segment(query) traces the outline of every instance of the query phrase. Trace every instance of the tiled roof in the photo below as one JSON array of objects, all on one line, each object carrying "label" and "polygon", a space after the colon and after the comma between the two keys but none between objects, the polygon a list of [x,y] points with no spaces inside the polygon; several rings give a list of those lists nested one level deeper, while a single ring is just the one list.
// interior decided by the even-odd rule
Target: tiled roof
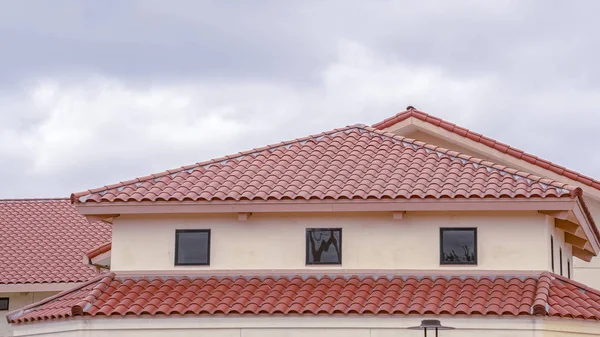
[{"label": "tiled roof", "polygon": [[111,251],[112,247],[112,242],[108,242],[96,247],[87,253],[87,258],[91,259],[100,255],[107,252]]},{"label": "tiled roof", "polygon": [[496,150],[527,162],[586,185],[600,190],[600,181],[594,179],[559,165],[525,152],[521,150],[467,129],[428,114],[410,107],[410,108],[393,116],[373,125],[372,127],[378,129],[382,130],[412,117],[431,124],[492,148]]},{"label": "tiled roof", "polygon": [[8,322],[17,323],[80,316],[170,315],[261,314],[326,314],[477,315],[526,316],[535,315],[600,320],[600,292],[560,276],[544,272],[539,274],[503,276],[472,276],[464,275],[447,277],[439,276],[317,276],[215,277],[202,278],[172,277],[138,278],[116,277],[112,273],[88,283],[78,288],[8,314]]},{"label": "tiled roof", "polygon": [[68,199],[22,199],[20,200],[0,200],[0,284],[47,283],[81,282],[87,280],[95,275],[91,267],[83,265],[83,258],[90,249],[111,239],[111,227],[103,222],[90,224],[75,208]]},{"label": "tiled roof", "polygon": [[327,199],[442,198],[477,198],[556,197],[581,195],[580,189],[455,152],[364,126],[352,126],[269,146],[160,173],[108,186],[73,194],[71,198],[74,203],[124,202],[131,201],[193,201]]}]

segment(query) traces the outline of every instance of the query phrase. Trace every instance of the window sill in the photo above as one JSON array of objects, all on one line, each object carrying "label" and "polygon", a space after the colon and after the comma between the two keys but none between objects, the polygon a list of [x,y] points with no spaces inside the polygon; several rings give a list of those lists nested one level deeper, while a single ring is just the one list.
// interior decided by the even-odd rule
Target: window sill
[{"label": "window sill", "polygon": [[342,267],[344,266],[340,263],[307,263],[306,262],[305,267]]},{"label": "window sill", "polygon": [[458,267],[465,266],[463,267],[474,266],[478,266],[478,264],[476,263],[451,263],[453,264],[448,263],[446,264],[440,264],[440,267],[453,267],[460,266]]}]

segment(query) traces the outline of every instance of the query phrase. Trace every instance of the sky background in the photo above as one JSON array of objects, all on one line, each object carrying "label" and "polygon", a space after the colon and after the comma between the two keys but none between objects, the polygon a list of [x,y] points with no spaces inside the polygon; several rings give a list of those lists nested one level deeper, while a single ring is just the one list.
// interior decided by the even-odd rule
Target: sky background
[{"label": "sky background", "polygon": [[0,0],[0,198],[66,197],[75,192],[266,145],[356,123],[373,124],[411,106],[585,174],[600,178],[600,124],[600,1],[379,1],[128,1],[18,1]]}]

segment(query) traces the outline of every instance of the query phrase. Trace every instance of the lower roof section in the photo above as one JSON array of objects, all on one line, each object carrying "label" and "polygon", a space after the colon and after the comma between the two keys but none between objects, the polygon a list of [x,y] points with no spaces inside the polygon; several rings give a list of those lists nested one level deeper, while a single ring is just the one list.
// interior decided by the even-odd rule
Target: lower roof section
[{"label": "lower roof section", "polygon": [[113,316],[226,315],[329,315],[334,314],[385,315],[541,316],[593,320],[600,320],[600,292],[563,277],[545,272],[527,275],[505,274],[499,272],[489,276],[463,275],[445,276],[399,275],[314,275],[247,277],[146,277],[140,278],[118,277],[113,273],[92,280],[78,287],[8,314],[6,319],[11,323],[19,323],[70,318],[74,316],[101,317]]},{"label": "lower roof section", "polygon": [[83,258],[88,251],[111,238],[111,226],[101,221],[91,223],[77,211],[68,199],[0,199],[0,292],[17,291],[57,291],[66,289],[61,284],[85,282],[96,275],[93,269],[83,263]]}]

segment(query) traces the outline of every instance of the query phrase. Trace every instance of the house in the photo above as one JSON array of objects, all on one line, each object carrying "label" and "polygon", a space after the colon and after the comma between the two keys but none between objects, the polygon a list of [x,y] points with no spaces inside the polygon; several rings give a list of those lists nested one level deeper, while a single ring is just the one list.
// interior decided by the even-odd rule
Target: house
[{"label": "house", "polygon": [[90,253],[92,259],[110,259],[110,271],[68,290],[7,314],[16,336],[257,336],[422,336],[422,332],[410,330],[425,320],[438,320],[456,330],[443,331],[443,336],[584,336],[600,336],[600,293],[584,281],[594,281],[595,256],[600,252],[600,234],[595,222],[600,211],[596,181],[411,108],[370,128],[359,124],[73,194],[70,203],[95,226],[100,223],[112,223],[112,241]]},{"label": "house", "polygon": [[[83,258],[86,252],[103,243],[110,242],[111,230],[110,226],[103,223],[89,224],[85,217],[78,213],[68,199],[15,199],[13,200],[0,200],[0,315],[4,316],[10,310],[14,310],[41,300],[65,290],[70,289],[98,275],[94,267],[84,264]],[[0,336],[10,335],[8,323],[3,318],[0,322]]]}]

